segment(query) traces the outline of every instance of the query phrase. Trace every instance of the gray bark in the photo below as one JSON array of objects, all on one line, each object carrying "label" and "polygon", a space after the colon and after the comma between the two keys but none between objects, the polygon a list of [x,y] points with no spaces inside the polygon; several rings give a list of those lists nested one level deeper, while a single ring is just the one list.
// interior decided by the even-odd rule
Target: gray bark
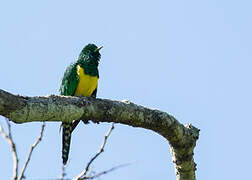
[{"label": "gray bark", "polygon": [[164,137],[169,142],[176,174],[177,180],[194,180],[196,179],[195,175],[196,167],[193,156],[194,155],[193,151],[199,136],[199,130],[191,125],[184,125],[180,123],[172,116],[167,113],[158,110],[152,109],[137,105],[128,101],[119,102],[114,100],[102,99],[87,97],[82,98],[78,97],[60,96],[52,95],[45,97],[29,97],[14,95],[0,89],[0,115],[7,117],[10,120],[16,123],[22,123],[38,121],[71,121],[81,119],[89,119],[95,123],[104,122],[112,122],[124,124],[135,127],[139,127],[152,130]]}]

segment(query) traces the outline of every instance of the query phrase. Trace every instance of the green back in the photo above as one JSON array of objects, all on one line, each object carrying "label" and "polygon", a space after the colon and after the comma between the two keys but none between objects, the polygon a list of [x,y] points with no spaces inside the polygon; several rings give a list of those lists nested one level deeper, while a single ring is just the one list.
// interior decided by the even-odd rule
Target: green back
[{"label": "green back", "polygon": [[74,94],[79,81],[79,79],[77,73],[77,63],[73,63],[67,68],[64,74],[60,88],[60,94],[62,95],[69,96],[73,96]]}]

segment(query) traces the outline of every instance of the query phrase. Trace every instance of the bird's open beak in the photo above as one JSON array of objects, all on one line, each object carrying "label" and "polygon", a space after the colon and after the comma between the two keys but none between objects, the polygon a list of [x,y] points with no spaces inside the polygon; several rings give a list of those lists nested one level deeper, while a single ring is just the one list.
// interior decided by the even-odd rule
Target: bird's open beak
[{"label": "bird's open beak", "polygon": [[104,47],[102,46],[98,47],[95,51],[97,52],[98,50],[98,52]]}]

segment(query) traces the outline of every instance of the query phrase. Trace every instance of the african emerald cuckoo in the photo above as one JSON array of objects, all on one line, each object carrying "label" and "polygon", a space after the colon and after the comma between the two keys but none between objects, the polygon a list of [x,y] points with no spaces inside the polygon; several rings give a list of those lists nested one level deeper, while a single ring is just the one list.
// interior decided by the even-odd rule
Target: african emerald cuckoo
[{"label": "african emerald cuckoo", "polygon": [[[66,70],[63,77],[60,88],[60,94],[66,96],[86,96],[96,97],[98,81],[99,76],[98,67],[100,56],[99,50],[103,47],[98,47],[93,44],[89,44],[84,47],[79,56],[77,61],[71,64]],[[80,120],[78,119],[72,122],[62,122],[63,129],[62,138],[62,157],[64,166],[67,162],[70,148],[71,134],[75,127],[76,127]],[[87,119],[82,121],[87,123]]]}]

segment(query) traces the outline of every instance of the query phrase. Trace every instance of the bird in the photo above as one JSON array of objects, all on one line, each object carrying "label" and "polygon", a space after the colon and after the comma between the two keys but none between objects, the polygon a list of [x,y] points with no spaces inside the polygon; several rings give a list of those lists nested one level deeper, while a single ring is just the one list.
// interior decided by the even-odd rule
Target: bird
[{"label": "bird", "polygon": [[[96,98],[98,84],[99,74],[98,67],[101,56],[100,52],[99,52],[102,48],[102,46],[98,47],[94,44],[87,44],[82,50],[76,62],[73,63],[68,66],[63,76],[60,87],[60,95],[69,96],[78,96],[91,97]],[[63,127],[62,134],[62,155],[63,165],[67,164],[70,148],[71,138],[71,134],[80,121],[81,120],[75,120],[72,122],[62,122],[61,126]],[[88,123],[87,119],[82,121],[85,123]]]}]

